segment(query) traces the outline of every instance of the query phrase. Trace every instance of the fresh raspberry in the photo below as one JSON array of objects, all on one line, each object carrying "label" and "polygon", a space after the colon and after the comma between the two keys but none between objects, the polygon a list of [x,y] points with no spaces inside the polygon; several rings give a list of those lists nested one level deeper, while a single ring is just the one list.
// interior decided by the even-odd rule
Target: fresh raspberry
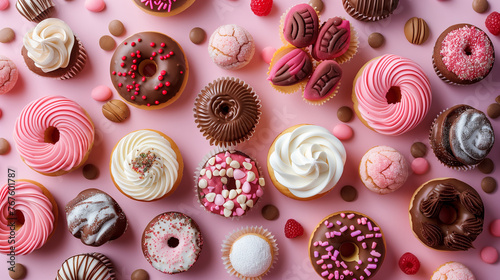
[{"label": "fresh raspberry", "polygon": [[304,230],[300,223],[293,219],[288,219],[285,225],[284,231],[287,238],[294,238],[303,235],[304,231]]},{"label": "fresh raspberry", "polygon": [[270,12],[273,4],[273,0],[251,0],[250,7],[254,14],[258,16],[267,16]]},{"label": "fresh raspberry", "polygon": [[500,13],[496,12],[492,12],[492,13],[488,15],[485,21],[485,24],[488,30],[494,35],[500,35]]},{"label": "fresh raspberry", "polygon": [[403,254],[400,259],[399,262],[399,266],[400,268],[405,274],[412,275],[417,273],[420,267],[420,263],[417,257],[408,251],[407,253]]}]

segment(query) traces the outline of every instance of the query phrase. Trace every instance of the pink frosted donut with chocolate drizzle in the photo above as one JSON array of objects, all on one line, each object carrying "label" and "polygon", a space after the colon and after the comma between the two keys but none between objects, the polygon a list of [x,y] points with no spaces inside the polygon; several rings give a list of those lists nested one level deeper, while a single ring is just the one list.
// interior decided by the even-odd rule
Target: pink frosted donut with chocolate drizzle
[{"label": "pink frosted donut with chocolate drizzle", "polygon": [[329,215],[320,222],[312,234],[309,243],[309,257],[314,269],[322,279],[364,280],[368,280],[374,277],[382,265],[386,252],[386,247],[384,235],[378,226],[372,219],[365,215],[357,212],[349,211],[344,212],[339,212]]},{"label": "pink frosted donut with chocolate drizzle", "polygon": [[203,165],[196,180],[197,188],[197,192],[200,203],[204,206],[207,211],[226,217],[242,216],[250,210],[263,194],[263,188],[265,184],[264,179],[261,175],[255,161],[242,152],[236,151],[224,151],[211,156]]},{"label": "pink frosted donut with chocolate drizzle", "polygon": [[357,115],[366,126],[379,133],[387,135],[400,135],[416,127],[425,117],[431,105],[432,97],[430,83],[422,68],[412,60],[395,55],[387,54],[369,61],[361,68],[354,80],[352,98],[354,105],[354,109]]},{"label": "pink frosted donut with chocolate drizzle", "polygon": [[495,58],[495,54],[493,45],[486,33],[477,27],[469,24],[458,24],[449,27],[439,36],[434,47],[433,60],[434,69],[436,73],[441,79],[450,84],[458,84],[463,85],[475,83],[485,78],[490,72],[493,66]]},{"label": "pink frosted donut with chocolate drizzle", "polygon": [[14,138],[17,150],[25,163],[34,170],[42,174],[52,176],[62,175],[80,167],[86,161],[94,142],[95,133],[93,124],[90,118],[82,107],[75,102],[62,96],[44,96],[28,104],[22,111],[16,122],[14,132]]},{"label": "pink frosted donut with chocolate drizzle", "polygon": [[139,8],[147,13],[152,15],[166,17],[175,15],[182,12],[191,6],[196,0],[132,0]]}]

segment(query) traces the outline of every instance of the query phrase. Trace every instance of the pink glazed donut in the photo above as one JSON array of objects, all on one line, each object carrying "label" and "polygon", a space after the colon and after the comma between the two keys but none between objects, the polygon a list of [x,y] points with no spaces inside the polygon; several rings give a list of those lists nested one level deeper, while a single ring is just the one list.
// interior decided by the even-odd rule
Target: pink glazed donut
[{"label": "pink glazed donut", "polygon": [[141,242],[143,253],[147,261],[156,269],[164,273],[170,274],[174,274],[186,271],[196,262],[201,252],[203,244],[203,240],[201,232],[198,226],[194,220],[185,214],[178,212],[166,212],[157,216],[150,221],[143,233]]},{"label": "pink glazed donut", "polygon": [[44,96],[28,104],[22,111],[15,124],[14,137],[17,149],[23,160],[30,168],[44,175],[57,176],[67,173],[81,166],[86,160],[89,154],[94,141],[94,126],[90,118],[82,107],[73,101],[61,96]]},{"label": "pink glazed donut", "polygon": [[361,68],[354,80],[352,96],[355,112],[363,123],[368,127],[379,133],[387,135],[400,135],[416,127],[424,118],[430,107],[432,99],[429,79],[419,65],[413,61],[409,59],[390,54],[387,54],[369,61]]}]

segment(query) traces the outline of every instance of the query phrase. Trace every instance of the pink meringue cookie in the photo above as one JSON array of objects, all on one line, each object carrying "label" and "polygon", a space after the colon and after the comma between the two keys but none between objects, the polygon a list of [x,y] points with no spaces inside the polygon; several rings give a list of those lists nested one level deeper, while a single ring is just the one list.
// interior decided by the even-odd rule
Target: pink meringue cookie
[{"label": "pink meringue cookie", "polygon": [[407,161],[402,154],[393,148],[386,146],[376,146],[371,149],[362,157],[359,168],[359,175],[364,185],[370,190],[379,194],[388,194],[400,188],[406,181],[408,177],[409,170]]},{"label": "pink meringue cookie", "polygon": [[476,280],[475,276],[472,273],[466,266],[460,263],[452,261],[444,264],[438,268],[438,270],[434,272],[430,280],[456,279],[463,280]]},{"label": "pink meringue cookie", "polygon": [[18,79],[19,73],[18,75],[18,70],[16,66],[13,61],[12,62],[9,58],[0,55],[0,95],[4,94],[10,91],[15,85]]},{"label": "pink meringue cookie", "polygon": [[249,63],[253,57],[255,50],[255,44],[253,38],[249,32],[240,26],[233,24],[226,25],[223,25],[219,27],[214,31],[209,40],[208,49],[209,54],[213,62],[220,67],[227,70],[235,70],[243,67]]}]

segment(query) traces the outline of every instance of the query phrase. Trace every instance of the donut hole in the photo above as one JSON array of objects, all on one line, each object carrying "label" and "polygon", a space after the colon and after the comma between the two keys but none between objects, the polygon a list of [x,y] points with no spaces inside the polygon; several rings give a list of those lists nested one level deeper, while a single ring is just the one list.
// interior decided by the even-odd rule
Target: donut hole
[{"label": "donut hole", "polygon": [[400,102],[401,100],[401,91],[400,87],[396,86],[392,86],[388,91],[386,94],[386,99],[388,104],[395,104]]},{"label": "donut hole", "polygon": [[176,248],[179,244],[179,239],[175,237],[170,237],[167,241],[167,245],[171,248]]},{"label": "donut hole", "polygon": [[50,126],[45,130],[44,135],[44,142],[47,143],[55,144],[56,143],[59,141],[60,135],[59,131],[56,127]]},{"label": "donut hole", "polygon": [[154,76],[156,73],[158,68],[156,62],[152,60],[144,60],[140,62],[138,69],[138,71],[141,76],[150,77]]},{"label": "donut hole", "polygon": [[457,211],[452,205],[444,204],[441,208],[440,212],[439,213],[439,221],[444,224],[448,225],[453,224],[456,220],[458,216]]},{"label": "donut hole", "polygon": [[25,222],[25,218],[23,212],[18,210],[15,210],[14,216],[9,218],[14,219],[15,219],[15,229],[18,230],[23,226]]},{"label": "donut hole", "polygon": [[345,242],[340,246],[339,251],[340,251],[340,255],[344,261],[348,262],[357,261],[359,258],[359,248],[355,243],[351,242]]},{"label": "donut hole", "polygon": [[220,109],[221,114],[223,115],[227,115],[230,111],[230,106],[227,104],[223,104]]},{"label": "donut hole", "polygon": [[464,53],[468,56],[472,54],[472,50],[470,46],[468,45],[467,45],[464,50]]},{"label": "donut hole", "polygon": [[236,189],[236,181],[235,179],[231,177],[227,177],[227,180],[226,189],[230,191],[231,190]]}]

